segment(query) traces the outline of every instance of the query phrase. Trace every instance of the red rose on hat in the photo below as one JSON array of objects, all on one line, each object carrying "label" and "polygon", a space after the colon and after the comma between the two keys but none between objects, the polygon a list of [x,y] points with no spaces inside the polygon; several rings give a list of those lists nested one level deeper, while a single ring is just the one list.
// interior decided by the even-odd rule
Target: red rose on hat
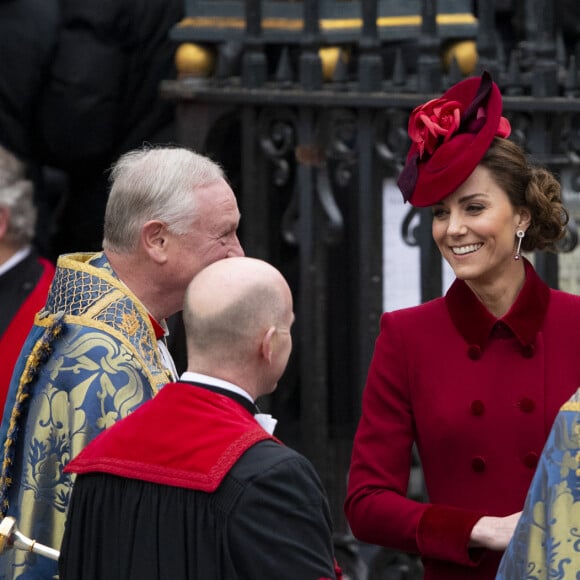
[{"label": "red rose on hat", "polygon": [[511,133],[511,126],[507,118],[501,116],[499,123],[497,131],[496,136],[503,138],[509,137]]},{"label": "red rose on hat", "polygon": [[460,126],[462,107],[458,101],[452,101],[441,98],[431,100],[415,109],[410,118],[408,126],[408,133],[412,141],[416,143],[419,151],[419,157],[422,158],[425,150],[431,155],[440,142],[447,142]]}]

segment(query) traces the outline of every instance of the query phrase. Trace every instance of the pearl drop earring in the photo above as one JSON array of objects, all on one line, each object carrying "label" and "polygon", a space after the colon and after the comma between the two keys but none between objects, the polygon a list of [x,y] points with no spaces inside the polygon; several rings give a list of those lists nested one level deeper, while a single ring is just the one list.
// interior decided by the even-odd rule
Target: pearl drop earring
[{"label": "pearl drop earring", "polygon": [[516,235],[518,239],[518,243],[515,255],[514,256],[514,260],[519,260],[520,258],[522,241],[526,233],[522,230],[516,230]]}]

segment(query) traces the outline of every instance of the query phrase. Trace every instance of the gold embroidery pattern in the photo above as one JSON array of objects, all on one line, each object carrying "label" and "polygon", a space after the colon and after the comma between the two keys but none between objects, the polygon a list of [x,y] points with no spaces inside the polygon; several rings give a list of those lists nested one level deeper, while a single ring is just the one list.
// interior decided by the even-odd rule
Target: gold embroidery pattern
[{"label": "gold embroidery pattern", "polygon": [[559,580],[576,579],[580,557],[580,487],[579,482],[580,414],[576,408],[579,395],[575,396],[563,406],[555,421],[530,488],[522,516],[509,546],[502,560],[497,578],[503,580],[518,578],[525,580]]},{"label": "gold embroidery pattern", "polygon": [[97,328],[101,328],[109,332],[114,331],[120,340],[129,341],[139,357],[147,362],[147,368],[151,376],[155,390],[167,382],[167,377],[157,351],[154,333],[147,313],[138,300],[115,276],[106,260],[97,267],[92,264],[96,261],[103,260],[101,253],[93,255],[89,254],[74,254],[60,257],[46,309],[50,312],[62,312],[68,317],[73,317],[83,324],[89,324]]},{"label": "gold embroidery pattern", "polygon": [[[59,546],[64,528],[65,516],[73,480],[63,468],[90,440],[155,394],[168,380],[157,347],[155,335],[148,314],[138,300],[115,276],[102,254],[77,254],[60,257],[45,310],[37,315],[29,346],[31,350],[17,392],[17,403],[11,416],[0,483],[0,510],[16,517],[21,532],[47,545]],[[4,554],[0,563],[3,570],[16,564],[23,574],[36,555],[12,549],[9,554]]]}]

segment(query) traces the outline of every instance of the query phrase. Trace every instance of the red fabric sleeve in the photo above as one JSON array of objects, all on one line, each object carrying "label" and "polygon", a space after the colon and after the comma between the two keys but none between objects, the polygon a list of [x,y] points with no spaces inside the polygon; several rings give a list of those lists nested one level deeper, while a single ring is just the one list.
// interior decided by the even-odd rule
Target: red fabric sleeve
[{"label": "red fabric sleeve", "polygon": [[468,566],[476,566],[481,560],[485,551],[481,549],[468,549],[471,531],[477,521],[481,518],[483,514],[445,506],[431,505],[424,513],[419,522],[417,530],[417,542],[420,552],[423,557],[450,561]]}]

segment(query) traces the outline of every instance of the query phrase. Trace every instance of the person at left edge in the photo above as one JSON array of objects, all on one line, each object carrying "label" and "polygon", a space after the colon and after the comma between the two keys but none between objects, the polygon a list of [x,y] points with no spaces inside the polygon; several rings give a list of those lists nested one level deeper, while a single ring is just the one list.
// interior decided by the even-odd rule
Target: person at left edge
[{"label": "person at left edge", "polygon": [[3,408],[14,366],[26,338],[32,326],[35,314],[44,306],[55,269],[51,262],[38,254],[34,245],[34,235],[37,211],[33,198],[33,183],[26,178],[24,163],[5,148],[0,145],[0,409]]},{"label": "person at left edge", "polygon": [[[51,547],[60,545],[73,480],[63,468],[92,438],[154,396],[163,385],[176,377],[171,358],[163,341],[165,318],[181,310],[187,284],[204,266],[224,258],[244,255],[236,234],[240,215],[235,196],[217,163],[184,147],[145,147],[122,155],[111,171],[112,185],[105,213],[103,252],[60,255],[45,309],[39,313],[16,366],[7,399],[2,426],[3,455],[0,494],[2,515],[14,516],[22,533]],[[0,559],[0,578],[52,578],[57,572],[56,561],[18,550],[8,550]]]}]

